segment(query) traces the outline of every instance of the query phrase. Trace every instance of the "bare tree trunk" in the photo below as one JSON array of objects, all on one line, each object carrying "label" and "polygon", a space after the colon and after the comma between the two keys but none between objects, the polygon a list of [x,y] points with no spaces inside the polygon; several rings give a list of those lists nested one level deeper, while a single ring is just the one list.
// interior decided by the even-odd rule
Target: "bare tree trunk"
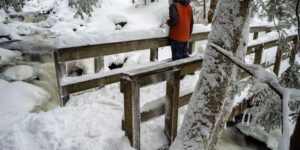
[{"label": "bare tree trunk", "polygon": [[[174,143],[172,144],[171,149],[191,149],[212,150],[216,149],[216,145],[224,127],[224,123],[227,121],[228,115],[232,108],[230,99],[224,101],[226,94],[230,93],[231,78],[233,66],[226,58],[218,53],[208,45],[206,48],[202,70],[186,114],[184,118],[183,124],[177,137]],[[238,1],[234,0],[219,0],[216,13],[215,14],[211,32],[209,36],[208,43],[213,43],[221,46],[222,48],[231,50],[235,55],[240,48],[240,45],[246,45],[242,39],[242,33],[245,28],[249,27],[247,20],[250,12],[250,8],[252,0],[242,0]]]},{"label": "bare tree trunk", "polygon": [[213,17],[215,12],[216,6],[218,2],[218,0],[211,0],[210,3],[210,8],[208,14],[208,23],[212,23]]}]

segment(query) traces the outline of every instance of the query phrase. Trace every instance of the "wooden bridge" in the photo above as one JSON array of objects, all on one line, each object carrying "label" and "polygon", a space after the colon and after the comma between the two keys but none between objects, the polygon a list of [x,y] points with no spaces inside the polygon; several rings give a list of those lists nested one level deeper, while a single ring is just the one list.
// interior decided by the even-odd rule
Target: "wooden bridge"
[{"label": "wooden bridge", "polygon": [[[203,59],[199,57],[192,57],[185,59],[174,61],[167,60],[159,62],[155,61],[158,59],[158,48],[168,46],[168,40],[166,36],[161,38],[145,39],[95,45],[57,49],[53,54],[55,63],[60,102],[63,107],[69,99],[70,94],[75,93],[94,88],[102,87],[112,83],[120,82],[121,86],[120,90],[124,95],[124,117],[122,123],[122,127],[125,131],[125,133],[134,148],[140,149],[140,123],[161,115],[165,114],[165,133],[170,143],[175,139],[177,132],[177,128],[178,108],[188,104],[193,91],[180,91],[180,77],[201,69]],[[150,59],[152,62],[141,67],[125,68],[117,69],[106,72],[99,72],[104,64],[103,56],[136,51],[143,50],[150,49]],[[261,63],[263,50],[269,48],[277,46],[277,38],[263,43],[248,45],[247,55],[255,54],[254,63],[259,64],[266,68],[273,66],[274,71],[278,76],[281,61],[290,58],[290,61],[294,61],[296,56],[284,54],[279,50],[277,50],[276,59],[275,63]],[[156,105],[147,106],[147,109],[141,111],[140,106],[139,94],[140,88],[166,80],[166,96],[153,101]],[[71,81],[66,73],[66,62],[86,58],[94,58],[95,62],[95,70],[96,74],[85,77],[72,77]],[[207,40],[209,32],[200,32],[192,35],[189,52],[191,55],[195,50],[195,41]],[[276,29],[275,27],[259,26],[261,27],[251,27],[250,32],[254,34],[253,38],[257,40],[259,32],[270,32]],[[229,118],[232,118],[239,114],[247,108],[247,103],[242,103],[234,108]],[[288,36],[287,40],[295,45],[297,44],[296,34]],[[247,73],[240,76],[246,77]]]}]

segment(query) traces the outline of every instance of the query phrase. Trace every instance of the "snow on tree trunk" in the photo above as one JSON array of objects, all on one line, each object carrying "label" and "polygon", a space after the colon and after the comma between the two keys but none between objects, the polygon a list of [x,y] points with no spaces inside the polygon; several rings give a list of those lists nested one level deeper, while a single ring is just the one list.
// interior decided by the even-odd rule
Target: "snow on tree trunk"
[{"label": "snow on tree trunk", "polygon": [[[233,65],[224,57],[215,51],[211,46],[207,46],[206,48],[202,70],[196,87],[188,107],[187,113],[185,115],[183,123],[177,138],[172,145],[170,149],[216,149],[216,145],[223,129],[225,123],[227,119],[226,114],[231,110],[231,104],[230,100],[224,100],[226,95],[231,90],[228,88],[231,84],[231,80]],[[212,25],[212,29],[207,43],[213,43],[218,45],[225,49],[227,49],[236,54],[242,44],[246,45],[242,39],[242,33],[249,22],[246,21],[248,17],[252,0],[242,0],[238,1],[234,0],[219,0],[219,1]]]},{"label": "snow on tree trunk", "polygon": [[[240,70],[237,66],[233,66],[232,72],[231,75],[231,79],[227,87],[223,104],[221,108],[219,118],[215,125],[213,133],[214,133],[211,138],[213,140],[207,145],[212,147],[207,149],[215,149],[215,147],[222,133],[224,125],[229,117],[232,110],[232,107],[234,102],[233,100],[236,94],[238,78],[239,78],[239,74]],[[244,60],[245,56],[245,53],[247,49],[247,45],[249,37],[250,25],[249,16],[244,23],[244,25],[242,29],[242,33],[240,37],[239,47],[238,48],[234,56],[241,60]],[[249,116],[248,114],[248,118],[249,120]]]}]

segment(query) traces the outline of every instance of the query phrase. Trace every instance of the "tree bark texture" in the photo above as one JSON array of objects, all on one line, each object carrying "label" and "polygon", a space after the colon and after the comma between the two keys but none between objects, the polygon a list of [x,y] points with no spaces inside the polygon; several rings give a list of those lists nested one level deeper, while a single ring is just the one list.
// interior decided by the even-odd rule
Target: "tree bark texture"
[{"label": "tree bark texture", "polygon": [[[216,149],[216,145],[224,127],[224,123],[227,121],[228,115],[232,108],[232,102],[224,100],[226,96],[231,90],[228,88],[231,84],[231,78],[233,66],[225,57],[218,53],[211,46],[207,46],[204,57],[203,67],[201,71],[200,76],[193,94],[183,121],[183,123],[177,138],[171,147],[171,149],[208,150],[212,150]],[[238,50],[241,50],[240,45],[244,44],[242,33],[245,27],[247,27],[247,19],[250,13],[250,7],[253,0],[242,0],[238,1],[234,0],[219,0],[212,25],[212,29],[209,36],[208,43],[213,43],[236,54]]]}]

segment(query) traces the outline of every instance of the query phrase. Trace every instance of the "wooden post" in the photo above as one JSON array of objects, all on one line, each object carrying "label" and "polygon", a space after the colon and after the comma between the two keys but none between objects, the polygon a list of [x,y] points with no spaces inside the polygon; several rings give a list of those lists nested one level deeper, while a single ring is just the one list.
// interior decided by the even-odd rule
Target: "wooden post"
[{"label": "wooden post", "polygon": [[294,39],[293,37],[293,45],[291,53],[289,62],[291,65],[294,64],[296,55],[297,53],[297,47],[298,41],[296,36]]},{"label": "wooden post", "polygon": [[140,89],[138,81],[138,79],[134,77],[131,77],[127,75],[123,75],[122,78],[123,89],[124,95],[124,117],[125,121],[124,122],[125,134],[128,138],[133,148],[135,148],[138,150],[140,149],[140,122],[141,118],[140,118],[139,95]]},{"label": "wooden post", "polygon": [[154,62],[158,60],[158,48],[151,48],[150,51],[150,61]]},{"label": "wooden post", "polygon": [[279,49],[277,49],[276,58],[273,70],[274,72],[277,76],[278,78],[279,74],[280,68],[282,56],[282,51]]},{"label": "wooden post", "polygon": [[253,40],[257,39],[258,37],[259,32],[255,32],[253,36]]},{"label": "wooden post", "polygon": [[196,49],[195,46],[195,42],[189,42],[189,44],[188,53],[191,54],[196,51],[194,50]]},{"label": "wooden post", "polygon": [[95,73],[99,73],[100,72],[103,67],[104,69],[104,57],[102,56],[98,57],[95,57],[94,59]]},{"label": "wooden post", "polygon": [[59,96],[60,104],[61,107],[65,106],[66,103],[69,99],[69,95],[65,89],[61,87],[60,81],[66,73],[66,66],[65,62],[59,62],[59,55],[57,51],[54,51],[53,54],[54,60],[56,71],[57,82],[58,92]]},{"label": "wooden post", "polygon": [[165,133],[170,144],[174,141],[177,134],[178,106],[179,97],[180,81],[180,70],[178,69],[176,69],[171,72],[170,73],[167,80],[166,93],[167,101],[166,99],[165,126]]},{"label": "wooden post", "polygon": [[263,44],[261,45],[257,48],[255,48],[255,51],[254,64],[256,64],[260,65],[261,63],[261,59],[264,46]]}]

